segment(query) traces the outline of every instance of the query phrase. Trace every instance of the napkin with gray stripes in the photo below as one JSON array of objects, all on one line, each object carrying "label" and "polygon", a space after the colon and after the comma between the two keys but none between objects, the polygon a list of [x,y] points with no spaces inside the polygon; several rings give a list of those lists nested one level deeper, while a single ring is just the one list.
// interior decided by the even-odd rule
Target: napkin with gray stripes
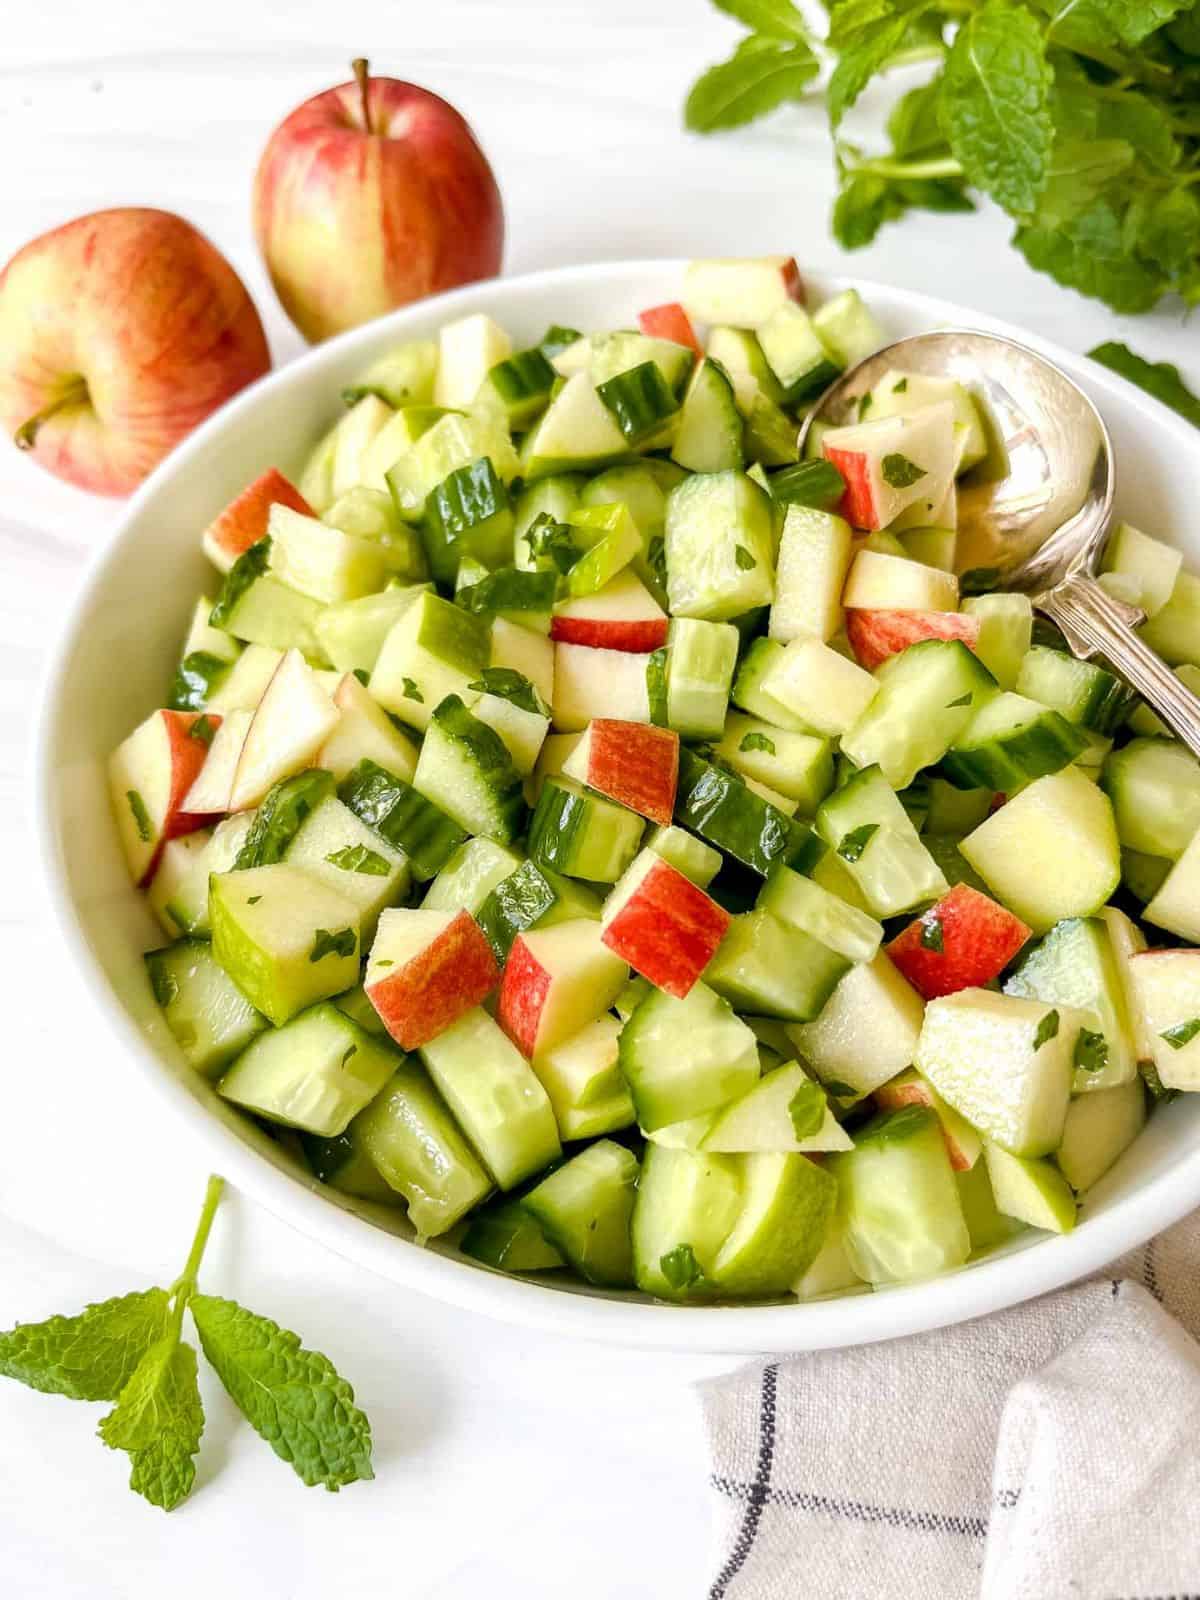
[{"label": "napkin with gray stripes", "polygon": [[711,1454],[717,1545],[709,1600],[1087,1600],[1200,1600],[1200,1318],[1200,1212],[1116,1264],[1110,1274],[971,1323],[894,1342],[768,1361],[704,1383],[701,1395]]}]

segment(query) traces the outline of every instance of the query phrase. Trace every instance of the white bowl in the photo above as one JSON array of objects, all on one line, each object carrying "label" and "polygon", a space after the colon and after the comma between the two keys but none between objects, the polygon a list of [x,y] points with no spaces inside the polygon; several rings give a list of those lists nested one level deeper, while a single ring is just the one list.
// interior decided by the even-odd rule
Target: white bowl
[{"label": "white bowl", "polygon": [[[865,1343],[962,1321],[1048,1291],[1100,1268],[1200,1204],[1200,1098],[1184,1098],[1157,1112],[1135,1144],[1088,1198],[1075,1232],[1065,1236],[1030,1235],[983,1261],[932,1281],[816,1303],[736,1307],[676,1307],[578,1285],[514,1279],[471,1263],[449,1248],[417,1246],[401,1218],[321,1188],[291,1165],[281,1148],[230,1109],[183,1063],[152,999],[140,955],[163,940],[121,861],[105,795],[104,762],[111,749],[162,700],[194,600],[214,579],[199,550],[199,531],[245,483],[271,463],[292,471],[339,410],[339,392],[372,358],[399,340],[431,334],[448,318],[480,309],[495,315],[520,345],[534,343],[551,321],[589,329],[629,325],[638,309],[678,297],[684,262],[650,261],[576,267],[483,283],[414,306],[325,344],[236,398],[172,454],[130,501],[121,526],[83,585],[51,668],[41,711],[37,808],[50,895],[72,958],[138,1073],[129,1093],[151,1092],[203,1131],[217,1169],[297,1230],[390,1279],[457,1305],[532,1327],[637,1346],[712,1351],[785,1351]],[[1200,434],[1101,367],[1002,322],[908,291],[864,284],[862,290],[890,334],[897,337],[947,324],[975,326],[1022,339],[1056,360],[1092,395],[1108,423],[1117,453],[1117,512],[1175,542],[1200,566]],[[846,286],[845,280],[815,280],[819,296]]]}]

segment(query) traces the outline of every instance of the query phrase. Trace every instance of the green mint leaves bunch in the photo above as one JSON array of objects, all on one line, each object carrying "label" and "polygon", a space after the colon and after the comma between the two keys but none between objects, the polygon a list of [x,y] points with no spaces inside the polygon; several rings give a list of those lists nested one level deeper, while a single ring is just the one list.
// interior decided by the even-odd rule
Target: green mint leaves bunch
[{"label": "green mint leaves bunch", "polygon": [[[1200,303],[1200,0],[831,0],[827,34],[817,40],[792,0],[712,0],[751,31],[728,60],[706,71],[692,88],[684,110],[687,127],[705,133],[739,126],[815,91],[823,95],[840,183],[831,223],[837,240],[848,250],[869,244],[884,224],[915,208],[970,212],[976,192],[990,197],[1016,222],[1013,242],[1032,266],[1121,313],[1143,312],[1172,290],[1190,304]],[[927,68],[927,79],[896,98],[886,125],[891,148],[870,153],[846,136],[844,121],[867,86],[899,66]]]},{"label": "green mint leaves bunch", "polygon": [[197,1282],[200,1264],[223,1188],[223,1178],[212,1177],[184,1271],[170,1287],[138,1291],[91,1305],[76,1316],[56,1316],[0,1334],[0,1373],[41,1392],[92,1402],[114,1402],[97,1429],[104,1444],[130,1455],[130,1488],[168,1512],[186,1497],[192,1486],[204,1423],[196,1349],[182,1337],[185,1314],[190,1313],[204,1355],[244,1417],[308,1486],[321,1484],[330,1490],[372,1476],[370,1426],[348,1386],[324,1355],[305,1349],[295,1334],[229,1300],[200,1293]]}]

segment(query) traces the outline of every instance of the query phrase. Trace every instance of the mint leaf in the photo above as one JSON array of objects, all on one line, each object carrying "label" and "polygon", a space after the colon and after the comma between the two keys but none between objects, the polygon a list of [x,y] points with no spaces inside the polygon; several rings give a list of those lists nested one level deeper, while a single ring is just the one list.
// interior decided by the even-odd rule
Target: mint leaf
[{"label": "mint leaf", "polygon": [[702,1281],[704,1275],[690,1244],[682,1243],[662,1255],[660,1259],[660,1269],[669,1286],[678,1291],[690,1288]]},{"label": "mint leaf", "polygon": [[580,553],[570,526],[557,521],[547,513],[543,512],[538,515],[525,532],[524,537],[532,557],[539,562],[548,562],[562,574],[566,574],[579,558]]},{"label": "mint leaf", "polygon": [[925,470],[900,452],[885,454],[882,461],[882,474],[886,483],[893,488],[908,488],[927,475]]},{"label": "mint leaf", "polygon": [[944,952],[944,937],[941,919],[930,913],[926,913],[919,921],[920,930],[919,941],[922,948],[930,950],[940,954]]},{"label": "mint leaf", "polygon": [[1178,1098],[1182,1091],[1164,1085],[1153,1062],[1145,1061],[1139,1064],[1138,1070],[1153,1101],[1159,1104],[1164,1104]]},{"label": "mint leaf", "polygon": [[1104,301],[1116,311],[1126,315],[1151,309],[1167,286],[1162,275],[1128,253],[1121,219],[1107,199],[1101,198],[1071,219],[1044,225],[1037,220],[1017,230],[1013,241],[1032,266],[1046,272],[1062,284]]},{"label": "mint leaf", "polygon": [[827,1108],[827,1098],[825,1090],[818,1084],[806,1078],[799,1085],[788,1106],[789,1115],[797,1141],[802,1141],[816,1135],[824,1124]]},{"label": "mint leaf", "polygon": [[687,98],[684,113],[686,126],[694,131],[707,132],[744,125],[787,102],[801,99],[821,68],[814,52],[802,38],[788,43],[779,38],[758,34],[743,39],[729,59],[707,70],[693,86]]},{"label": "mint leaf", "polygon": [[133,816],[139,839],[143,842],[149,842],[154,834],[149,816],[141,794],[135,788],[126,792],[126,798]]},{"label": "mint leaf", "polygon": [[836,854],[847,862],[853,863],[859,860],[871,839],[878,830],[879,823],[866,823],[846,833],[836,847]]},{"label": "mint leaf", "polygon": [[848,10],[846,23],[839,26],[837,39],[841,54],[826,89],[827,109],[831,128],[836,131],[845,115],[854,104],[870,80],[899,52],[914,21],[931,8],[930,0],[888,0],[885,10],[855,27]]},{"label": "mint leaf", "polygon": [[152,1288],[92,1304],[76,1316],[54,1316],[40,1323],[21,1324],[0,1335],[0,1373],[38,1391],[86,1401],[115,1400],[148,1350],[165,1331],[170,1299],[164,1289]]},{"label": "mint leaf", "polygon": [[391,869],[391,864],[380,854],[362,844],[346,846],[332,852],[325,857],[325,861],[344,871],[373,876],[387,876]]},{"label": "mint leaf", "polygon": [[1181,1049],[1200,1033],[1200,1017],[1196,1017],[1160,1033],[1160,1037],[1174,1049]]},{"label": "mint leaf", "polygon": [[307,1486],[321,1484],[335,1493],[342,1485],[372,1478],[370,1426],[364,1414],[355,1406],[353,1390],[323,1354],[305,1349],[296,1335],[230,1300],[196,1293],[190,1303],[203,1351],[236,1405],[279,1457],[289,1463]]},{"label": "mint leaf", "polygon": [[180,1341],[177,1325],[149,1348],[123,1388],[115,1408],[100,1421],[98,1434],[109,1447],[127,1451],[133,1460],[129,1486],[153,1504],[169,1511],[187,1495],[195,1478],[194,1460],[204,1427],[204,1415],[197,1382],[197,1357],[191,1346]]},{"label": "mint leaf", "polygon": [[1139,356],[1123,343],[1109,340],[1088,351],[1090,359],[1097,361],[1139,387],[1200,429],[1200,400],[1185,384],[1177,367],[1167,362],[1152,363]]},{"label": "mint leaf", "polygon": [[804,19],[790,0],[713,0],[714,7],[741,22],[753,32],[781,39],[807,40],[808,32]]},{"label": "mint leaf", "polygon": [[734,553],[736,564],[739,570],[750,571],[756,568],[757,562],[752,553],[741,544],[736,544]]},{"label": "mint leaf", "polygon": [[940,106],[942,122],[952,149],[968,179],[1016,216],[1032,214],[1045,181],[1054,132],[1049,110],[1050,71],[1042,28],[1030,11],[1002,0],[991,0],[961,24],[946,62]]},{"label": "mint leaf", "polygon": [[961,696],[948,703],[946,708],[951,709],[972,704],[972,692],[968,691]]},{"label": "mint leaf", "polygon": [[1125,45],[1136,46],[1190,5],[1191,0],[1089,0],[1088,10],[1103,19]]},{"label": "mint leaf", "polygon": [[1052,1009],[1044,1014],[1039,1023],[1033,1039],[1033,1048],[1036,1053],[1046,1043],[1057,1037],[1060,1025],[1060,1016],[1057,1009]]},{"label": "mint leaf", "polygon": [[353,954],[357,945],[357,934],[353,928],[347,927],[336,931],[317,929],[309,957],[310,963],[316,963],[329,955],[348,956]]},{"label": "mint leaf", "polygon": [[892,394],[898,394],[907,392],[908,386],[908,382],[907,378],[902,378],[892,385]]},{"label": "mint leaf", "polygon": [[206,747],[211,745],[216,729],[210,717],[206,714],[202,714],[193,721],[188,730],[188,736]]},{"label": "mint leaf", "polygon": [[925,1105],[911,1104],[881,1115],[871,1121],[855,1140],[856,1145],[867,1143],[882,1145],[906,1141],[938,1120],[935,1112]]},{"label": "mint leaf", "polygon": [[860,1091],[853,1086],[841,1080],[835,1079],[823,1079],[823,1085],[827,1093],[838,1099],[853,1099],[858,1096]]},{"label": "mint leaf", "polygon": [[851,250],[865,247],[871,243],[885,222],[901,217],[906,209],[891,184],[882,178],[868,173],[851,171],[843,174],[841,186],[835,200],[832,219],[832,230],[837,241],[844,249]]},{"label": "mint leaf", "polygon": [[776,747],[774,741],[762,732],[752,731],[744,735],[738,747],[740,752],[745,753],[760,751],[772,756],[776,756]]},{"label": "mint leaf", "polygon": [[517,670],[503,667],[489,667],[482,670],[479,680],[468,685],[471,690],[490,694],[507,701],[520,709],[543,716],[549,715],[549,709],[529,678]]},{"label": "mint leaf", "polygon": [[1073,1054],[1073,1066],[1088,1072],[1099,1071],[1107,1065],[1109,1054],[1108,1044],[1104,1034],[1081,1027],[1077,1036]]},{"label": "mint leaf", "polygon": [[424,704],[424,697],[415,681],[411,677],[405,676],[402,680],[402,692],[403,698],[408,699],[420,704]]},{"label": "mint leaf", "polygon": [[864,420],[874,403],[874,398],[871,392],[867,391],[859,397],[857,409],[857,419],[860,421]]}]

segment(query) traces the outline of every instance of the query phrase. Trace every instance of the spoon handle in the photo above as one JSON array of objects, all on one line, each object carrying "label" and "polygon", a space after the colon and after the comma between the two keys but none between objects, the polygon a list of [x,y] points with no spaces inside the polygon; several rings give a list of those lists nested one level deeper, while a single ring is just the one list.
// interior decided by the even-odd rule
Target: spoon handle
[{"label": "spoon handle", "polygon": [[1036,599],[1035,604],[1061,629],[1074,654],[1085,659],[1099,653],[1148,703],[1177,736],[1200,758],[1200,698],[1187,689],[1166,663],[1145,644],[1132,626],[1143,614],[1112,597],[1093,577],[1076,573]]}]

